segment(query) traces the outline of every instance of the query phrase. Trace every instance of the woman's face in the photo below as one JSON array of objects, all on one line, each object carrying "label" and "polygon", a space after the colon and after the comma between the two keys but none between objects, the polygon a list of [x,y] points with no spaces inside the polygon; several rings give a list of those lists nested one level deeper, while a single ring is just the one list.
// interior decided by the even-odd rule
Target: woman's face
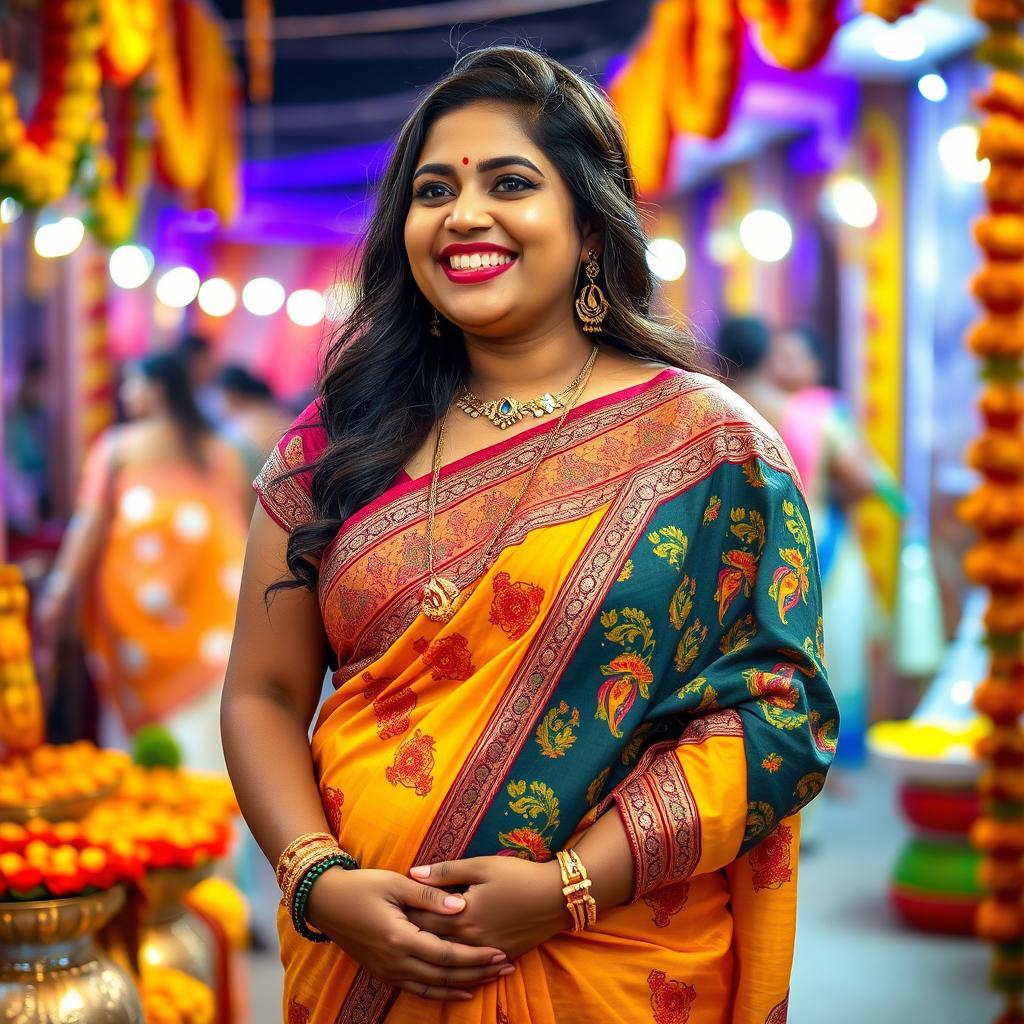
[{"label": "woman's face", "polygon": [[571,195],[561,176],[522,130],[510,105],[475,103],[440,117],[428,131],[411,185],[412,199],[405,225],[405,243],[413,277],[425,297],[441,315],[469,333],[487,337],[504,337],[537,330],[572,317],[572,296],[581,260],[595,240],[582,241],[575,227]]},{"label": "woman's face", "polygon": [[821,363],[810,348],[806,340],[797,332],[784,330],[773,336],[764,368],[766,373],[776,385],[788,391],[796,391],[819,385],[823,376]]},{"label": "woman's face", "polygon": [[155,387],[138,369],[131,368],[126,371],[120,388],[119,395],[122,405],[127,416],[132,419],[137,419],[148,415],[153,411],[155,396]]}]

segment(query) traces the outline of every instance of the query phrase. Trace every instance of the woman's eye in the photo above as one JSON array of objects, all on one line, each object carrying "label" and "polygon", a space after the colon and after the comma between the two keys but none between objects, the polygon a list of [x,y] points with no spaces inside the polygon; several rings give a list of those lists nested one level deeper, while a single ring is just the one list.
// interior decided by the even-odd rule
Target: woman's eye
[{"label": "woman's eye", "polygon": [[430,183],[420,187],[415,193],[416,198],[433,199],[443,198],[447,195],[451,194],[449,187],[441,183]]},{"label": "woman's eye", "polygon": [[515,192],[524,191],[535,187],[533,183],[522,177],[515,175],[508,175],[501,178],[496,184],[495,189],[500,192]]}]

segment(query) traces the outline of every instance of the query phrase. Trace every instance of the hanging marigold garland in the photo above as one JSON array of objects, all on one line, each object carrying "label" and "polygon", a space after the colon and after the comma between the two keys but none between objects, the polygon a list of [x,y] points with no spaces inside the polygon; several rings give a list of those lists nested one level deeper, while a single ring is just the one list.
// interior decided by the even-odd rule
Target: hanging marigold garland
[{"label": "hanging marigold garland", "polygon": [[90,139],[92,151],[85,159],[91,161],[91,173],[84,173],[83,193],[90,203],[90,227],[97,238],[108,245],[116,245],[124,242],[134,233],[142,205],[151,180],[154,160],[154,138],[150,115],[153,93],[152,79],[147,73],[117,95],[114,111],[116,126],[113,147],[108,147],[108,129],[105,119],[97,119]]},{"label": "hanging marigold garland", "polygon": [[96,0],[50,0],[45,5],[42,22],[42,52],[39,99],[27,123],[22,120],[13,90],[14,65],[10,59],[0,60],[0,188],[34,206],[60,199],[70,187],[79,150],[99,113],[100,66],[97,54],[100,38]]},{"label": "hanging marigold garland", "polygon": [[[989,589],[992,596],[984,619],[991,656],[988,674],[977,690],[974,706],[992,721],[992,732],[979,744],[978,755],[989,763],[979,782],[983,813],[972,828],[971,839],[982,853],[981,880],[989,892],[975,919],[977,934],[996,945],[992,983],[1006,994],[1007,1005],[997,1024],[1024,1024],[1021,1000],[1024,995],[1024,790],[1024,732],[1017,721],[1024,710],[1024,433],[1024,184],[1024,79],[1009,70],[996,70],[987,91],[976,99],[986,117],[980,132],[978,156],[992,162],[985,186],[988,210],[975,224],[974,234],[986,260],[972,282],[972,290],[985,312],[966,334],[967,347],[981,359],[984,384],[979,403],[983,430],[967,451],[968,463],[980,473],[982,483],[960,506],[960,516],[975,528],[980,538],[964,559],[968,577]],[[975,0],[974,15],[987,22],[991,32],[978,53],[998,68],[1012,67],[1019,44],[1017,19],[1024,15],[1021,5],[994,0]]]},{"label": "hanging marigold garland", "polygon": [[762,46],[780,66],[792,70],[805,70],[819,61],[825,54],[838,27],[840,0],[740,0],[740,11],[747,20],[757,26]]},{"label": "hanging marigold garland", "polygon": [[105,79],[122,88],[131,84],[148,68],[152,61],[159,18],[159,0],[99,0],[102,34],[100,56]]}]

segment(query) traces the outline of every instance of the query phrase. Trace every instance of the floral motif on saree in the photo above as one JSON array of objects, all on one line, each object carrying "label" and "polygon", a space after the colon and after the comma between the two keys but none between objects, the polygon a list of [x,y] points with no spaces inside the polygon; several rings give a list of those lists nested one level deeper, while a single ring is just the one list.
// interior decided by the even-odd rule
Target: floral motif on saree
[{"label": "floral motif on saree", "polygon": [[667,978],[663,971],[652,970],[647,980],[651,995],[650,1000],[654,1024],[686,1024],[690,1019],[691,1009],[696,999],[696,992],[693,986],[677,980]]}]

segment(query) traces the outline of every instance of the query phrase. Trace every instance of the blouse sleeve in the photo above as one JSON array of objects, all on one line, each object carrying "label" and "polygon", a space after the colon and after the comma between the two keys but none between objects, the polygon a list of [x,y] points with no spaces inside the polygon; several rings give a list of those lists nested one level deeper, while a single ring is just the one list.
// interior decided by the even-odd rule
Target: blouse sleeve
[{"label": "blouse sleeve", "polygon": [[622,818],[635,858],[634,900],[695,875],[720,870],[764,842],[764,886],[785,883],[794,872],[785,865],[794,830],[788,819],[821,790],[836,747],[839,714],[825,677],[818,573],[806,506],[791,476],[757,460],[742,467],[726,466],[679,568],[650,571],[675,571],[681,578],[670,613],[677,643],[667,685],[660,686],[654,716],[683,716],[679,738],[652,745],[611,795]]},{"label": "blouse sleeve", "polygon": [[315,520],[315,510],[312,498],[313,465],[326,448],[327,438],[322,423],[318,402],[314,401],[302,411],[275,446],[253,484],[261,505],[276,523],[289,534],[297,527]]}]

